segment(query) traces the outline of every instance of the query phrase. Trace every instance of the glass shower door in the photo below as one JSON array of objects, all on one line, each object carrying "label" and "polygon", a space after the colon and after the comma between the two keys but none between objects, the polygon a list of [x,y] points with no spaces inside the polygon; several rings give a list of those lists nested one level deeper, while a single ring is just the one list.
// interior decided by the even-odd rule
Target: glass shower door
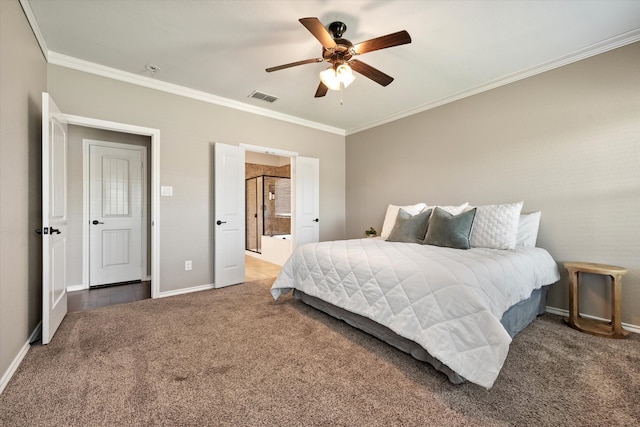
[{"label": "glass shower door", "polygon": [[261,229],[262,215],[260,215],[260,210],[262,197],[262,181],[261,177],[246,179],[246,250],[261,253],[261,237],[262,233]]}]

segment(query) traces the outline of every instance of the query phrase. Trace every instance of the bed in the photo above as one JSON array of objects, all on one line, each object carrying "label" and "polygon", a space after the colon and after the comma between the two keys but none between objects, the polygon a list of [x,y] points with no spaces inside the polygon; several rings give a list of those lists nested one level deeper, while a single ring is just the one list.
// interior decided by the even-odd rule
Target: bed
[{"label": "bed", "polygon": [[[294,289],[294,296],[308,304],[363,330],[432,365],[455,383],[469,381],[489,389],[496,380],[506,357],[512,338],[544,311],[547,287],[560,279],[557,264],[546,250],[529,245],[517,247],[513,233],[511,250],[481,247],[456,248],[420,242],[396,241],[388,236],[314,243],[298,247],[287,261],[270,289],[275,300]],[[427,236],[435,221],[431,215]],[[418,215],[409,215],[415,223]]]}]

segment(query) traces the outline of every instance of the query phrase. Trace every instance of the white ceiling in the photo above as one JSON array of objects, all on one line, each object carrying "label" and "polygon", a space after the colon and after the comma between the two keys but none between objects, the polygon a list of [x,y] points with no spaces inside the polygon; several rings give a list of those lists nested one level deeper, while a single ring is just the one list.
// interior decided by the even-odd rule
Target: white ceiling
[{"label": "white ceiling", "polygon": [[[347,134],[414,113],[633,42],[640,40],[640,1],[603,0],[599,1],[342,1],[328,0],[290,1],[135,0],[22,0],[28,17],[37,21],[36,32],[51,62],[86,70],[94,68],[103,74],[152,82],[160,89],[165,82],[213,95],[213,99],[239,108],[333,130]],[[264,68],[321,56],[321,45],[297,20],[303,17],[317,17],[326,25],[339,19],[349,27],[343,37],[355,43],[405,29],[412,36],[412,43],[361,55],[358,59],[394,77],[395,81],[385,88],[360,75],[343,93],[331,91],[323,98],[314,98],[319,72],[327,67],[326,63],[308,64],[267,74]],[[254,90],[277,96],[278,100],[272,104],[247,97]],[[162,70],[152,76],[144,67],[153,63]]]}]

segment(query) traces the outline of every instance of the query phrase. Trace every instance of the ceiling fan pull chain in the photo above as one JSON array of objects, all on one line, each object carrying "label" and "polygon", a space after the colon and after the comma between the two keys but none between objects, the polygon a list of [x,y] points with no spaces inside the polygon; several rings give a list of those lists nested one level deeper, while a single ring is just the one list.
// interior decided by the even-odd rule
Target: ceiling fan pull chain
[{"label": "ceiling fan pull chain", "polygon": [[342,107],[343,103],[343,97],[344,87],[344,83],[342,82],[340,82],[340,86],[341,96],[340,104]]}]

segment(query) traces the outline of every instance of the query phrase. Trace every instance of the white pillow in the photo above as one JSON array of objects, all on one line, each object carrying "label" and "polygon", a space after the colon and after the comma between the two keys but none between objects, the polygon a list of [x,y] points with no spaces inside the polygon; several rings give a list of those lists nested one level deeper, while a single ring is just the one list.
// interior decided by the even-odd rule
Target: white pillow
[{"label": "white pillow", "polygon": [[518,228],[523,202],[510,204],[477,206],[476,214],[470,236],[470,246],[498,249],[514,249],[516,245]]},{"label": "white pillow", "polygon": [[524,213],[520,215],[516,242],[516,246],[535,247],[538,233],[541,214],[540,210],[539,212],[528,213]]},{"label": "white pillow", "polygon": [[438,207],[443,210],[453,215],[458,215],[466,210],[468,206],[468,202],[463,203],[463,204],[455,206],[443,206],[437,205],[431,206],[427,206],[422,210],[425,211],[429,209],[435,209],[435,207]]},{"label": "white pillow", "polygon": [[426,203],[419,203],[414,205],[400,206],[390,204],[387,209],[385,217],[380,235],[382,238],[387,239],[393,228],[395,224],[398,213],[400,208],[402,208],[413,216],[421,212],[426,207]]}]

